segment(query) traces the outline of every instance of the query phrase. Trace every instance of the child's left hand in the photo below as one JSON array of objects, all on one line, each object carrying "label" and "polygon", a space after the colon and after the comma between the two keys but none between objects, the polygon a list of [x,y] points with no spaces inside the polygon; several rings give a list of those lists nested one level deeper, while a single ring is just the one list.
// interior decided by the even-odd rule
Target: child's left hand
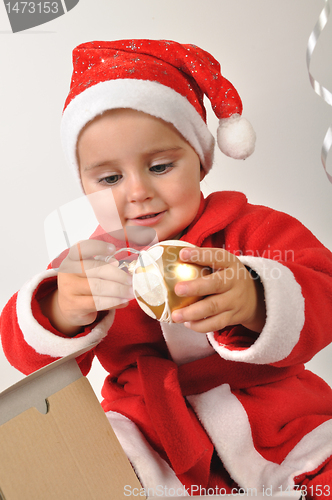
[{"label": "child's left hand", "polygon": [[220,330],[228,326],[241,324],[247,328],[260,333],[265,325],[266,313],[263,287],[259,279],[253,279],[249,272],[236,256],[222,249],[214,248],[186,248],[181,250],[180,255],[181,260],[213,268],[213,273],[207,276],[200,277],[194,280],[177,283],[175,287],[175,293],[179,296],[201,296],[205,298],[189,306],[173,311],[172,320],[177,323],[181,323],[195,331],[203,333]]}]

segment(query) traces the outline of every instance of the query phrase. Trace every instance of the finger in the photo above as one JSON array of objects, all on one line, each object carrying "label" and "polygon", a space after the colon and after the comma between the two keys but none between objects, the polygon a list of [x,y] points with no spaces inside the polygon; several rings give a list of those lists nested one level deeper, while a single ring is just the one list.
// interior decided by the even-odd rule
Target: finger
[{"label": "finger", "polygon": [[[201,316],[204,314],[208,314],[208,310],[203,312],[202,311],[189,314],[185,309],[174,311],[172,315],[172,321],[177,322],[183,323],[186,327],[198,332],[203,333],[207,333],[211,331],[217,331],[223,329],[232,324],[237,324],[237,321],[234,320],[233,312],[231,308],[223,310],[223,311],[211,316]],[[188,318],[199,317],[199,319],[190,319]],[[178,321],[179,317],[182,320]]]},{"label": "finger", "polygon": [[115,253],[115,245],[98,240],[83,240],[78,243],[70,248],[68,256],[71,260],[80,261],[91,258],[95,256],[103,256],[107,257]]},{"label": "finger", "polygon": [[[90,277],[88,278],[84,275],[62,273],[58,273],[58,285],[61,295],[68,298],[80,296],[104,296],[124,298],[128,300],[132,299],[134,297],[131,284],[131,277],[124,272],[114,267],[115,274],[112,276],[113,280]],[[112,268],[113,266],[108,266]]]},{"label": "finger", "polygon": [[77,296],[73,295],[65,300],[59,295],[59,304],[64,317],[70,318],[74,318],[76,324],[86,324],[79,319],[85,319],[86,321],[87,316],[91,316],[93,322],[96,315],[96,307],[95,302],[92,295],[83,295]]},{"label": "finger", "polygon": [[213,317],[228,312],[232,309],[232,305],[233,304],[229,303],[228,297],[218,295],[214,295],[205,298],[195,303],[183,308],[175,310],[172,314],[173,321],[178,322],[199,321],[208,318]]},{"label": "finger", "polygon": [[228,268],[221,271],[218,271],[209,275],[203,276],[194,280],[184,281],[177,283],[174,288],[176,295],[181,296],[200,297],[208,295],[224,293],[230,289],[232,282],[231,280],[235,272],[232,268]]},{"label": "finger", "polygon": [[66,273],[74,274],[85,275],[88,270],[93,269],[99,268],[108,264],[112,264],[114,266],[118,266],[119,262],[114,259],[110,260],[108,263],[104,261],[99,260],[95,260],[94,258],[78,261],[72,260],[68,258],[61,263],[59,268],[59,272]]},{"label": "finger", "polygon": [[129,305],[129,301],[126,301],[122,302],[114,307],[114,309],[121,309],[127,307]]},{"label": "finger", "polygon": [[[115,297],[101,297],[89,295],[85,296],[74,297],[71,302],[71,306],[70,315],[75,317],[75,322],[78,324],[89,324],[84,322],[90,314],[93,318],[93,313],[96,313],[98,311],[102,311],[114,309],[128,304],[128,299],[123,299]],[[82,321],[79,321],[81,317]],[[64,312],[66,313],[66,309]]]},{"label": "finger", "polygon": [[65,272],[59,272],[57,278],[58,284],[58,288],[61,296],[66,297],[69,299],[72,297],[81,296],[86,296],[91,295],[91,289],[88,280],[85,275],[74,274],[70,274]]},{"label": "finger", "polygon": [[223,269],[233,264],[238,260],[235,255],[230,253],[223,249],[217,248],[201,248],[197,247],[193,248],[182,248],[179,255],[182,261],[191,262],[202,266],[206,266],[210,267],[215,270],[219,269]]},{"label": "finger", "polygon": [[88,279],[96,278],[109,281],[113,281],[125,285],[131,286],[132,282],[132,276],[123,270],[116,267],[118,263],[116,260],[116,263],[108,264],[96,267],[92,267],[86,271],[86,276],[87,274]]},{"label": "finger", "polygon": [[123,299],[131,300],[134,296],[131,286],[121,284],[113,281],[103,280],[96,278],[92,278],[87,280],[90,288],[90,293],[95,297],[115,297]]},{"label": "finger", "polygon": [[90,258],[78,260],[72,260],[69,255],[64,259],[60,266],[59,271],[68,273],[77,274],[85,274],[88,270],[97,268],[111,264],[116,267],[120,266],[119,265],[119,261],[109,255],[96,255]]},{"label": "finger", "polygon": [[95,307],[97,311],[103,311],[107,310],[116,309],[127,306],[129,302],[128,299],[122,299],[115,297],[99,297],[93,296]]},{"label": "finger", "polygon": [[183,323],[186,327],[191,329],[200,333],[206,333],[211,332],[218,331],[225,328],[230,325],[231,317],[230,313],[227,310],[225,313],[209,318],[204,319],[197,321],[192,321]]}]

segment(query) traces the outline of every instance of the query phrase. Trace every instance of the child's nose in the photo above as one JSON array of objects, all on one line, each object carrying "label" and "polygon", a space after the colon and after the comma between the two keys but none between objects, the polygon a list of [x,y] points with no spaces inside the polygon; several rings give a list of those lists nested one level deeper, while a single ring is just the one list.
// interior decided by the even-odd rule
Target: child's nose
[{"label": "child's nose", "polygon": [[152,187],[148,180],[145,176],[141,175],[135,175],[129,179],[126,188],[127,193],[128,201],[133,202],[141,202],[147,199],[152,197]]}]

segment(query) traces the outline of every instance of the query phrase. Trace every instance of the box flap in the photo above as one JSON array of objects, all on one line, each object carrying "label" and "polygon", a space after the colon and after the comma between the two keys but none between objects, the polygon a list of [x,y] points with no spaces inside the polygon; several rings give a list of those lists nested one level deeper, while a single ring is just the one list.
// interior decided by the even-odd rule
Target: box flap
[{"label": "box flap", "polygon": [[47,412],[47,405],[46,400],[50,395],[54,394],[82,376],[82,374],[75,360],[80,355],[94,348],[99,343],[93,343],[87,347],[57,360],[34,372],[0,393],[0,425],[1,425],[28,409],[34,407],[44,414]]}]

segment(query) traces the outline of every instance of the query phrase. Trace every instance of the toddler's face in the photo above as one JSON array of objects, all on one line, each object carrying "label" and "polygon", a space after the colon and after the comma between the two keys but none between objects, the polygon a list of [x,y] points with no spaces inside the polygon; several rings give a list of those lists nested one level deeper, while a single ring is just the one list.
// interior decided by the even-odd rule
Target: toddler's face
[{"label": "toddler's face", "polygon": [[141,112],[129,109],[119,109],[106,112],[86,126],[79,138],[77,151],[83,188],[87,195],[110,188],[123,226],[143,226],[153,228],[156,232],[159,241],[178,238],[183,230],[190,224],[196,215],[200,204],[200,181],[204,175],[201,171],[199,157],[193,149],[172,126],[161,120]]}]

